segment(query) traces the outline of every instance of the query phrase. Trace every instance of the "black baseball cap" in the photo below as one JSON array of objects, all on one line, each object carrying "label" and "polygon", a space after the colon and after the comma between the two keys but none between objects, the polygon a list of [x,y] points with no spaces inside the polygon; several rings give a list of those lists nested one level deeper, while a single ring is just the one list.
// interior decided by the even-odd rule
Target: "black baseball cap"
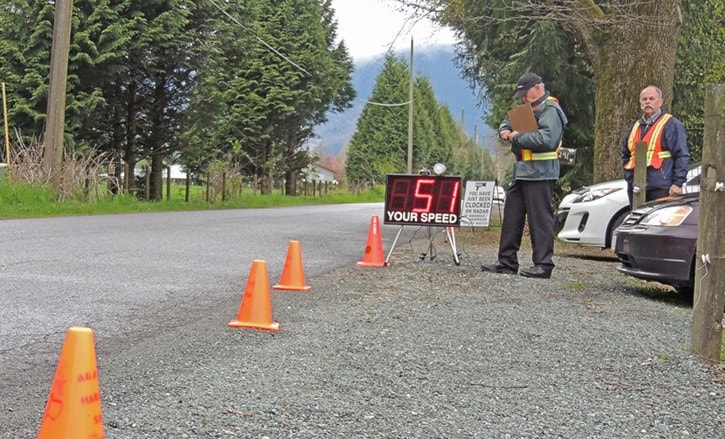
[{"label": "black baseball cap", "polygon": [[538,75],[534,73],[529,72],[524,74],[520,77],[516,86],[515,91],[514,98],[519,99],[532,87],[542,82],[542,78]]}]

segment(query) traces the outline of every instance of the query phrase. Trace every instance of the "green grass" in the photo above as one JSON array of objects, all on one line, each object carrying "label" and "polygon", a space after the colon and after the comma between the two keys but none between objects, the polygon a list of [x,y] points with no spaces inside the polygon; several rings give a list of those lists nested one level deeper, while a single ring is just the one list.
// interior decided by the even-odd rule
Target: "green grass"
[{"label": "green grass", "polygon": [[574,282],[570,282],[566,285],[569,290],[574,291],[580,291],[584,290],[585,286],[586,286],[584,282],[580,281],[572,281]]},{"label": "green grass", "polygon": [[[197,185],[190,189],[189,202],[185,201],[185,185],[172,185],[169,199],[153,202],[142,201],[131,195],[116,196],[106,195],[101,192],[88,194],[83,200],[67,199],[60,201],[47,189],[39,185],[15,184],[11,186],[5,181],[0,181],[0,219],[13,219],[58,216],[68,216],[148,212],[177,211],[278,207],[305,205],[372,202],[382,202],[384,195],[384,189],[380,187],[355,195],[341,188],[315,195],[286,196],[277,191],[267,195],[255,193],[250,190],[234,197],[228,197],[223,202],[218,194],[212,202],[206,201],[206,189]],[[166,186],[163,193],[166,199]]]}]

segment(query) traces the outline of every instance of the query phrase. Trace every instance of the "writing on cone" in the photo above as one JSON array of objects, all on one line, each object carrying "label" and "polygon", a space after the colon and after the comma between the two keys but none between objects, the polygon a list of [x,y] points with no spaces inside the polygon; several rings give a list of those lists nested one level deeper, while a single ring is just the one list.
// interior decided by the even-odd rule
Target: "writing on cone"
[{"label": "writing on cone", "polygon": [[71,327],[67,331],[40,429],[37,439],[102,439],[104,436],[100,392],[93,334],[92,329],[81,327]]}]

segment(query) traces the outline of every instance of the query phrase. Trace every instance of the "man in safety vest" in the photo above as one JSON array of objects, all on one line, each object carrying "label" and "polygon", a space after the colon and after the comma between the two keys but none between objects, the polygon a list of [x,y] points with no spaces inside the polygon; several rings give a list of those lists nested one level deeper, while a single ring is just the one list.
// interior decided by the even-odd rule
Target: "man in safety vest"
[{"label": "man in safety vest", "polygon": [[[534,73],[526,73],[520,77],[515,90],[514,98],[530,103],[534,111],[537,127],[536,131],[522,132],[514,130],[508,117],[499,125],[499,137],[503,140],[511,143],[511,151],[516,157],[514,168],[513,182],[507,191],[497,261],[491,264],[485,264],[480,267],[485,272],[512,274],[518,273],[524,277],[543,278],[550,278],[554,265],[552,258],[554,253],[554,225],[555,221],[552,203],[555,182],[559,177],[560,167],[557,150],[561,143],[564,128],[568,121],[557,100],[546,91],[541,77]],[[519,271],[518,251],[520,247],[527,216],[533,252],[532,257],[533,266]]]},{"label": "man in safety vest", "polygon": [[640,165],[635,160],[635,144],[640,141],[647,143],[646,201],[682,193],[682,185],[685,183],[689,165],[689,151],[684,127],[680,121],[672,116],[662,111],[663,99],[663,93],[658,87],[649,85],[641,91],[639,101],[643,115],[623,138],[621,144],[621,153],[624,169],[624,175],[628,185],[628,195],[631,206],[632,200],[634,167]]}]

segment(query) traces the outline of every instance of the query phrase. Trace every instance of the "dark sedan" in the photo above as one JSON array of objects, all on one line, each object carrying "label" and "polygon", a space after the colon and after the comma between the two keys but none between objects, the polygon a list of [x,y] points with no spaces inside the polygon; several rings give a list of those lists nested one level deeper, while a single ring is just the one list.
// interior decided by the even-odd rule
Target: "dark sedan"
[{"label": "dark sedan", "polygon": [[647,203],[632,211],[615,231],[616,238],[613,248],[621,263],[617,270],[628,275],[645,280],[655,281],[672,286],[682,293],[691,294],[694,287],[695,256],[699,210],[699,194],[695,193],[665,198]]}]

